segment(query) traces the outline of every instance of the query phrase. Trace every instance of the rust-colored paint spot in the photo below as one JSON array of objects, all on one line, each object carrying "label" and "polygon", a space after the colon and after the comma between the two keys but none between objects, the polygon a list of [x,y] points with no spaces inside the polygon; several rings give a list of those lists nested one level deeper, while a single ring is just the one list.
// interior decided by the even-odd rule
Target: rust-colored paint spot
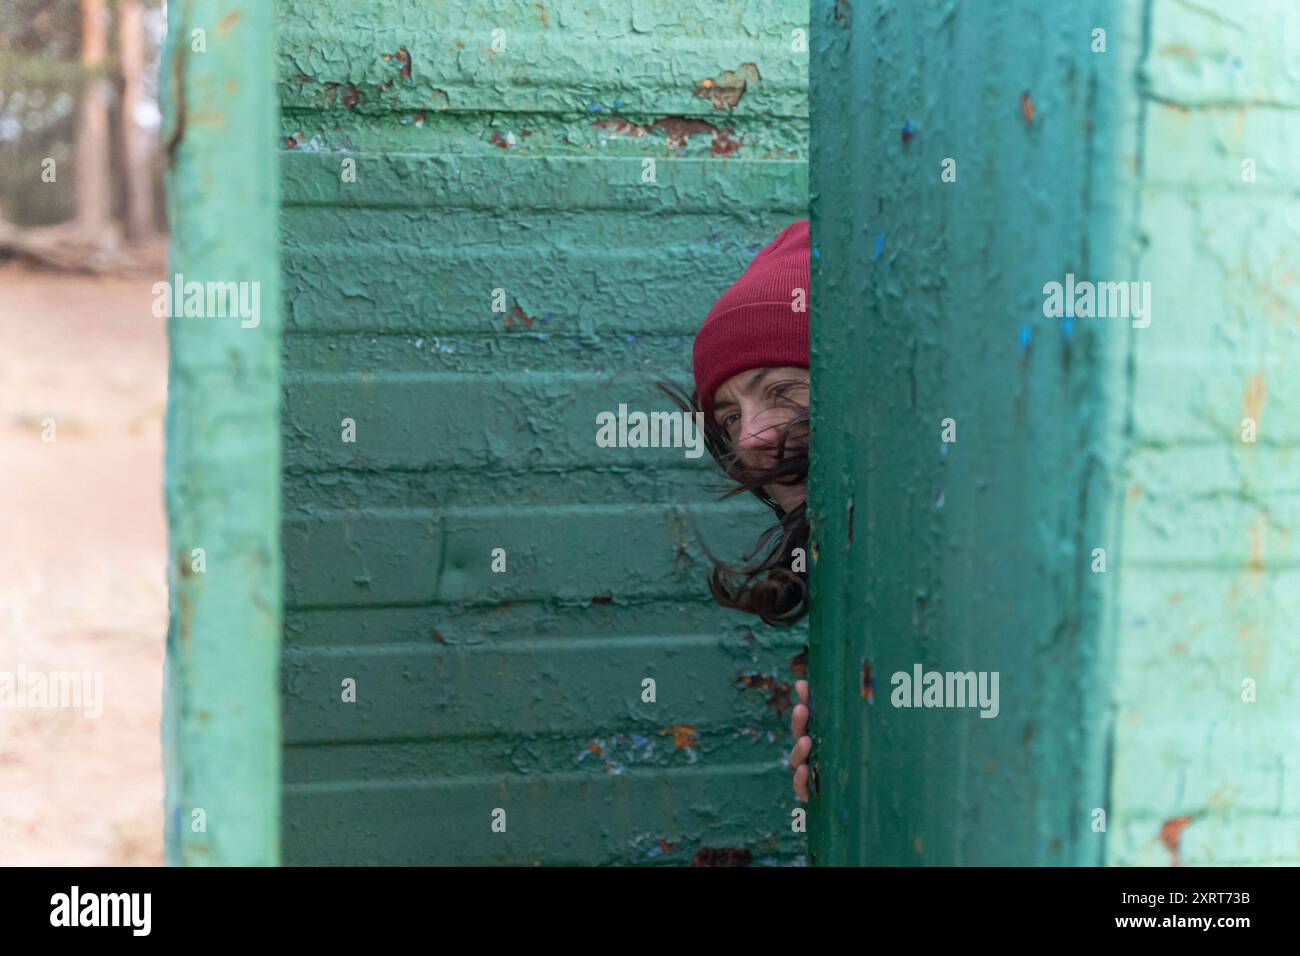
[{"label": "rust-colored paint spot", "polygon": [[1247,376],[1243,393],[1243,408],[1245,415],[1258,423],[1267,394],[1264,372],[1260,371]]},{"label": "rust-colored paint spot", "polygon": [[345,107],[349,109],[355,109],[360,101],[360,95],[355,86],[349,83],[344,91],[342,98],[342,102]]},{"label": "rust-colored paint spot", "polygon": [[918,835],[914,837],[913,846],[914,852],[918,854],[923,854],[924,850],[922,838]]},{"label": "rust-colored paint spot", "polygon": [[511,329],[517,324],[531,327],[536,320],[535,317],[529,316],[524,312],[520,306],[516,305],[507,315],[505,323],[507,329]]},{"label": "rust-colored paint spot", "polygon": [[436,643],[445,644],[445,640],[443,636],[439,630],[435,629],[433,637]]},{"label": "rust-colored paint spot", "polygon": [[1141,484],[1135,484],[1129,488],[1127,495],[1127,499],[1131,501],[1135,500],[1144,493],[1144,486]]},{"label": "rust-colored paint spot", "polygon": [[731,138],[731,131],[721,130],[715,134],[711,144],[711,151],[714,156],[730,156],[740,149],[741,142]]},{"label": "rust-colored paint spot", "polygon": [[1265,569],[1262,553],[1261,531],[1257,524],[1252,524],[1249,529],[1250,537],[1250,554],[1246,565],[1247,571],[1258,573]]},{"label": "rust-colored paint spot", "polygon": [[846,29],[851,27],[853,10],[850,0],[836,0],[834,11],[834,19],[843,25]]},{"label": "rust-colored paint spot", "polygon": [[537,10],[539,19],[544,29],[549,29],[549,19],[544,5],[539,2],[535,2],[530,5]]},{"label": "rust-colored paint spot", "polygon": [[698,747],[698,732],[696,727],[692,725],[673,725],[660,730],[661,736],[672,732],[674,739],[674,745],[676,750]]},{"label": "rust-colored paint spot", "polygon": [[854,518],[854,499],[849,497],[846,504],[847,512],[847,541],[850,546],[853,542]]},{"label": "rust-colored paint spot", "polygon": [[752,856],[749,850],[744,848],[701,848],[694,856],[691,867],[734,867],[749,866],[752,861]]},{"label": "rust-colored paint spot", "polygon": [[631,123],[624,119],[615,117],[599,120],[592,123],[593,128],[606,130],[609,134],[640,138],[649,135],[651,127],[643,125]]},{"label": "rust-colored paint spot", "polygon": [[697,97],[708,99],[715,109],[730,110],[736,107],[745,93],[749,83],[761,81],[761,76],[757,65],[751,62],[742,63],[736,70],[725,70],[715,78],[709,78],[698,81],[692,94]]},{"label": "rust-colored paint spot", "polygon": [[592,126],[605,129],[614,134],[638,137],[647,135],[653,128],[663,129],[670,149],[686,149],[689,137],[706,133],[712,137],[711,148],[712,155],[729,156],[741,148],[742,141],[734,138],[734,130],[719,128],[703,120],[678,116],[669,116],[662,118],[647,126],[633,124],[621,119],[608,119],[595,122]]},{"label": "rust-colored paint spot", "polygon": [[594,740],[589,742],[587,749],[590,752],[598,754],[601,752],[601,746]]},{"label": "rust-colored paint spot", "polygon": [[499,148],[506,149],[510,148],[510,141],[498,130],[493,130],[490,140],[491,144]]},{"label": "rust-colored paint spot", "polygon": [[[793,674],[800,677],[806,677],[808,665],[808,648],[806,644],[803,649],[791,658],[790,667]],[[754,639],[751,631],[748,638],[752,641]]]},{"label": "rust-colored paint spot", "polygon": [[864,659],[862,663],[862,674],[861,697],[870,704],[874,704],[874,683],[870,661]]},{"label": "rust-colored paint spot", "polygon": [[1034,106],[1030,91],[1026,90],[1022,93],[1020,100],[1020,109],[1027,125],[1032,125],[1035,113]]},{"label": "rust-colored paint spot", "polygon": [[1190,64],[1195,64],[1196,58],[1196,53],[1195,49],[1185,44],[1172,44],[1162,47],[1159,52],[1163,56],[1177,57],[1183,59]]},{"label": "rust-colored paint spot", "polygon": [[386,54],[382,57],[385,61],[396,60],[400,65],[400,70],[399,75],[404,82],[410,82],[412,77],[411,62],[411,58],[408,49],[403,44],[394,54]]},{"label": "rust-colored paint spot", "polygon": [[767,705],[775,710],[778,718],[791,709],[791,688],[789,684],[777,681],[775,675],[755,674],[746,674],[742,672],[732,685],[741,690],[755,688],[769,690]]},{"label": "rust-colored paint spot", "polygon": [[1029,746],[1033,739],[1035,733],[1034,726],[1028,722],[1024,728],[1022,739],[1024,746]]},{"label": "rust-colored paint spot", "polygon": [[1181,866],[1180,854],[1182,833],[1193,820],[1193,816],[1185,815],[1180,817],[1169,819],[1163,823],[1160,832],[1160,838],[1161,842],[1171,854],[1171,866]]},{"label": "rust-colored paint spot", "polygon": [[227,95],[234,96],[238,90],[238,82],[233,77],[226,79],[225,88]]},{"label": "rust-colored paint spot", "polygon": [[179,613],[178,618],[179,634],[181,642],[186,648],[190,642],[191,620],[193,615],[193,606],[188,594],[181,592],[178,596]]},{"label": "rust-colored paint spot", "polygon": [[681,844],[679,843],[672,843],[662,839],[657,843],[661,852],[666,855],[676,850]]},{"label": "rust-colored paint spot", "polygon": [[690,136],[703,133],[716,134],[718,129],[706,121],[678,116],[668,116],[655,121],[651,126],[663,129],[667,137],[669,148],[684,148]]},{"label": "rust-colored paint spot", "polygon": [[237,10],[232,10],[223,17],[217,24],[216,28],[218,33],[223,36],[229,34],[237,24],[241,15]]},{"label": "rust-colored paint spot", "polygon": [[607,605],[612,603],[612,595],[600,595],[598,596],[593,596],[590,602],[594,605]]}]

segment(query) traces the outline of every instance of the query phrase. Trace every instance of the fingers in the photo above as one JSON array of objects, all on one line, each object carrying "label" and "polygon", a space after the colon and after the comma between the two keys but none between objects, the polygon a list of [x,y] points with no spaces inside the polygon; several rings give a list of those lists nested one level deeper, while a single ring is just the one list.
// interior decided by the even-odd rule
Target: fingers
[{"label": "fingers", "polygon": [[799,703],[792,710],[791,729],[797,740],[790,753],[789,764],[794,770],[793,786],[796,797],[804,801],[808,801],[808,785],[809,769],[807,761],[812,748],[812,738],[806,734],[809,714],[808,701],[808,680],[795,681],[795,688]]},{"label": "fingers", "polygon": [[799,800],[807,801],[808,797],[808,790],[807,783],[809,770],[806,764],[798,767],[794,775],[794,793]]},{"label": "fingers", "polygon": [[801,736],[790,752],[789,761],[791,767],[796,768],[806,763],[808,757],[812,748],[812,739],[808,736]]}]

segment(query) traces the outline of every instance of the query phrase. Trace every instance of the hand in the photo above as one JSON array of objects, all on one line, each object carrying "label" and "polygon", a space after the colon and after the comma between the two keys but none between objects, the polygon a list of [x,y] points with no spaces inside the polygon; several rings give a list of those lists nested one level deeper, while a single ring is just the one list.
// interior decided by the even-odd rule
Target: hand
[{"label": "hand", "polygon": [[798,680],[794,685],[799,702],[792,710],[791,728],[796,742],[790,753],[789,762],[794,774],[793,781],[794,792],[797,798],[806,802],[808,798],[808,780],[809,774],[808,757],[812,748],[812,738],[806,734],[809,713],[808,702],[808,680]]}]

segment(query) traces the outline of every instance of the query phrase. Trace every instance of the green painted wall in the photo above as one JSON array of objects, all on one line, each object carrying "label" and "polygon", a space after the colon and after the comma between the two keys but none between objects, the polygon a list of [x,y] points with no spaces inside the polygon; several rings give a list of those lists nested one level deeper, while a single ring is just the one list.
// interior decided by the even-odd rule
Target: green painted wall
[{"label": "green painted wall", "polygon": [[[1300,77],[1296,71],[1300,7],[1278,0],[1209,9],[1162,0],[1147,5],[1141,43],[1137,270],[1158,289],[1159,320],[1132,334],[1126,356],[1132,376],[1122,404],[1131,442],[1123,493],[1123,572],[1120,576],[1111,826],[1108,860],[1123,864],[1295,864],[1300,858],[1300,668],[1297,463],[1300,428],[1290,410],[1300,408],[1300,199],[1295,168],[1300,151]],[[1245,417],[1257,421],[1257,441],[1241,440]],[[1243,680],[1255,681],[1255,703],[1243,702]],[[1255,182],[1242,182],[1245,159],[1255,162]]]},{"label": "green painted wall", "polygon": [[[1297,86],[1284,67],[1300,26],[1294,7],[1272,2],[1248,21],[1167,0],[1044,6],[1021,0],[926,5],[816,1],[812,10],[813,435],[814,587],[811,670],[818,779],[809,846],[819,864],[1018,864],[1255,863],[1295,861],[1300,831],[1286,772],[1294,772],[1297,689],[1294,620],[1294,493],[1287,482],[1298,431],[1280,416],[1296,386],[1283,372],[1296,361],[1296,190],[1285,171],[1295,153]],[[1127,318],[1045,318],[1043,285],[1071,274],[1092,281],[1150,281],[1151,325],[1137,329]],[[999,716],[982,720],[975,709],[893,707],[891,676],[919,664],[926,670],[999,672]],[[1258,443],[1239,440],[1246,415],[1259,419]],[[1243,678],[1257,681],[1257,703],[1241,701]],[[1257,181],[1242,182],[1242,158],[1256,160]],[[1094,548],[1106,548],[1107,572],[1093,573]],[[941,442],[943,419],[955,419],[956,442]],[[943,159],[956,159],[956,182],[942,181]],[[1093,52],[1093,29],[1106,29],[1106,52]],[[1094,832],[1095,809],[1107,811],[1107,830]]]},{"label": "green painted wall", "polygon": [[[277,691],[281,636],[280,455],[280,374],[281,324],[276,225],[278,194],[274,137],[277,125],[271,9],[260,0],[173,0],[168,6],[167,56],[159,79],[166,119],[162,137],[169,159],[167,182],[171,242],[168,284],[179,273],[186,300],[192,283],[202,283],[202,315],[174,314],[168,321],[170,351],[165,487],[169,532],[169,620],[162,729],[166,787],[165,852],[169,865],[271,865],[280,861],[281,739]],[[247,313],[208,313],[208,283],[245,283]]]},{"label": "green painted wall", "polygon": [[[807,27],[807,3],[471,4],[282,0],[277,7],[286,328],[284,344],[284,842],[286,863],[493,864],[689,864],[703,848],[746,849],[754,863],[801,863],[805,837],[791,832],[788,770],[790,662],[806,640],[804,629],[769,630],[710,604],[700,541],[738,558],[771,517],[753,502],[716,503],[720,483],[709,459],[687,460],[680,449],[607,449],[594,444],[597,412],[670,407],[650,383],[659,376],[689,381],[691,339],[708,308],[764,243],[807,210],[807,53],[793,51],[792,31]],[[641,702],[642,677],[657,680],[657,703]],[[357,680],[357,702],[341,702],[341,681]],[[492,549],[506,549],[506,573],[492,573]],[[506,833],[491,832],[493,808],[506,810]],[[355,420],[355,442],[343,442],[343,418]],[[654,159],[655,182],[643,181],[644,159]]]}]

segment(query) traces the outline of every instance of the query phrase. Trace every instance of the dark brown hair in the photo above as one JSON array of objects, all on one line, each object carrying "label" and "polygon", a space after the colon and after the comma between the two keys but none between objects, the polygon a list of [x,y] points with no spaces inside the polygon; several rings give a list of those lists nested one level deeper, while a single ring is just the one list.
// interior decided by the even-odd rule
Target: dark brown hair
[{"label": "dark brown hair", "polygon": [[[744,566],[737,568],[717,558],[705,545],[704,550],[714,565],[709,580],[710,593],[720,605],[757,615],[768,624],[792,624],[808,613],[807,571],[793,571],[794,549],[803,549],[806,565],[809,531],[805,502],[788,513],[763,489],[766,484],[796,484],[806,481],[808,462],[808,408],[788,397],[785,392],[802,382],[784,381],[775,383],[776,395],[796,410],[795,418],[783,425],[776,443],[776,464],[765,470],[750,469],[742,463],[725,431],[710,416],[703,416],[705,445],[714,459],[734,484],[719,497],[723,500],[748,491],[773,510],[779,520],[760,535],[752,549],[743,556]],[[661,381],[656,384],[677,406],[689,414],[703,413],[698,394]]]}]

